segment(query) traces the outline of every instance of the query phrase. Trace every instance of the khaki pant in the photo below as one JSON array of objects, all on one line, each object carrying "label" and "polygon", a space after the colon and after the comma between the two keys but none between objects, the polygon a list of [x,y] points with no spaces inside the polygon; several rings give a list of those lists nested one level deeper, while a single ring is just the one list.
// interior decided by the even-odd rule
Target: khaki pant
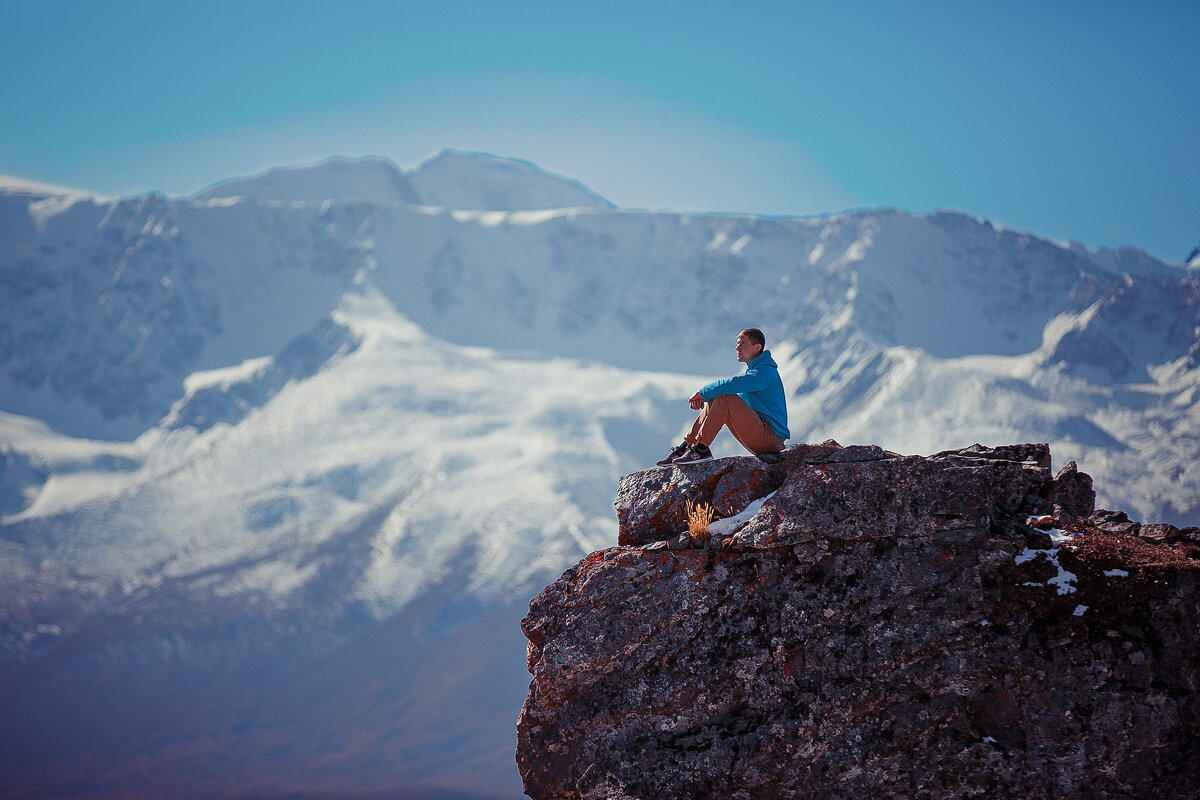
[{"label": "khaki pant", "polygon": [[775,453],[783,450],[784,442],[755,411],[737,394],[719,396],[707,402],[688,433],[684,438],[688,444],[702,443],[707,446],[711,444],[723,426],[727,426],[734,437],[751,453]]}]

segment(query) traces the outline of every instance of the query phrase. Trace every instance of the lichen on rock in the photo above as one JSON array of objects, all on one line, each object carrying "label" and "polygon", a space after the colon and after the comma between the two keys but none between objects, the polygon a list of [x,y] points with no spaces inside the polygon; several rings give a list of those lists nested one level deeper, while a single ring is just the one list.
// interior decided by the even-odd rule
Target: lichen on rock
[{"label": "lichen on rock", "polygon": [[[1093,509],[1090,479],[1072,466],[1052,477],[1048,445],[977,446],[921,458],[829,443],[791,448],[778,465],[737,457],[692,467],[649,470],[622,478],[616,502],[622,545],[591,554],[539,594],[523,623],[533,681],[518,724],[517,761],[530,798],[1073,798],[1197,796],[1200,784],[1200,655],[1196,549],[1184,532],[1152,528],[1141,537]],[[653,549],[685,528],[682,511],[686,501],[741,506],[775,492],[736,534],[685,550]],[[1060,594],[1055,580],[1070,572],[1072,592]],[[1028,522],[1053,515],[1051,535]]]}]

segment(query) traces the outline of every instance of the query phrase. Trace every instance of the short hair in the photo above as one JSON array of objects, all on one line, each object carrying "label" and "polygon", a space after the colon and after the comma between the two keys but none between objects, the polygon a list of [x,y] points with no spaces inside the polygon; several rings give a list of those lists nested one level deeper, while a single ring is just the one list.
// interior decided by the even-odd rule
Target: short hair
[{"label": "short hair", "polygon": [[765,348],[765,337],[761,330],[754,328],[746,328],[741,333],[746,335],[751,342]]}]

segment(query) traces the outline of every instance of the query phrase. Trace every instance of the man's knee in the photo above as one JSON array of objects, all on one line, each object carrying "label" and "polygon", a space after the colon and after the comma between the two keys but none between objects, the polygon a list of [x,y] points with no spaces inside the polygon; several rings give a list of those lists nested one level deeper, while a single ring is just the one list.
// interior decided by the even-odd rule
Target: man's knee
[{"label": "man's knee", "polygon": [[708,402],[716,408],[726,409],[738,403],[745,403],[736,393],[731,395],[721,395]]}]

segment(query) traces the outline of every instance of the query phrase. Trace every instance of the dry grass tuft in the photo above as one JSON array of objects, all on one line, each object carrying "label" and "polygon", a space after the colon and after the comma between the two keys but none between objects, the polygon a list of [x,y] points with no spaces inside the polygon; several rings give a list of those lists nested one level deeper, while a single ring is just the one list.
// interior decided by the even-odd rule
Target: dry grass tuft
[{"label": "dry grass tuft", "polygon": [[701,539],[707,536],[707,526],[712,522],[715,510],[711,504],[704,503],[696,504],[689,500],[685,505],[685,509],[689,533],[692,539]]}]

